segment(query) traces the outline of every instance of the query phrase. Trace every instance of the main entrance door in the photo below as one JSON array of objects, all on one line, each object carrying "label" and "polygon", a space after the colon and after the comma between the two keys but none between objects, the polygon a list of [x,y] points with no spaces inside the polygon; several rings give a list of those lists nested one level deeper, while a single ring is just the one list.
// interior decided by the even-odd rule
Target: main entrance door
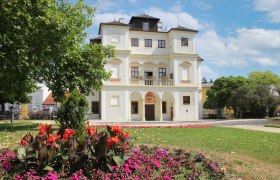
[{"label": "main entrance door", "polygon": [[154,121],[155,119],[155,105],[153,104],[146,104],[145,107],[145,115],[146,121]]}]

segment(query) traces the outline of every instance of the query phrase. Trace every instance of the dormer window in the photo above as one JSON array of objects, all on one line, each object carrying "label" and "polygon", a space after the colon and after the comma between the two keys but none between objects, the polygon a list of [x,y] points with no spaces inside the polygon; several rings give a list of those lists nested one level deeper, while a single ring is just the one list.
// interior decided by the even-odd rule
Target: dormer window
[{"label": "dormer window", "polygon": [[149,29],[149,23],[147,22],[143,22],[143,31],[148,31]]},{"label": "dormer window", "polygon": [[181,38],[181,46],[188,46],[188,38]]}]

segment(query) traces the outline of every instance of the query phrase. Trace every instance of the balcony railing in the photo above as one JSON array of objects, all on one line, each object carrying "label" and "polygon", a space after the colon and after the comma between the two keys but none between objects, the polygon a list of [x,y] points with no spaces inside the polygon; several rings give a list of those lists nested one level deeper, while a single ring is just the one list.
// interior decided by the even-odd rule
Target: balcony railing
[{"label": "balcony railing", "polygon": [[131,78],[130,80],[130,84],[133,85],[148,86],[173,86],[173,79],[137,79]]}]

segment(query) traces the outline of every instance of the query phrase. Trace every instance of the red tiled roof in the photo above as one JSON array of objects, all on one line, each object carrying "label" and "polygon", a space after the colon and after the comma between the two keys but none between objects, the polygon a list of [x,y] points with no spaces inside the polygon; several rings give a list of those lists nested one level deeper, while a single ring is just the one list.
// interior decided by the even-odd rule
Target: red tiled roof
[{"label": "red tiled roof", "polygon": [[53,97],[51,92],[45,100],[44,99],[43,105],[56,105],[56,102],[55,102]]}]

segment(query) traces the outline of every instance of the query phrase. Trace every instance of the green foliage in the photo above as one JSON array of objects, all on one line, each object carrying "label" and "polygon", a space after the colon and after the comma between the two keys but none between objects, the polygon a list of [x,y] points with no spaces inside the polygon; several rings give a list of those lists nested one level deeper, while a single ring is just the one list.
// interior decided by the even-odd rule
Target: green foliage
[{"label": "green foliage", "polygon": [[275,92],[280,84],[280,77],[270,71],[260,72],[262,71],[254,71],[248,74],[248,78],[240,77],[222,77],[216,80],[213,85],[207,92],[208,99],[206,101],[203,108],[211,109],[229,107],[233,107],[234,111],[236,117],[241,117],[245,118],[254,117],[252,118],[258,117],[273,116],[276,108],[279,103],[279,97],[275,96],[271,91],[274,91],[273,86],[276,86]]},{"label": "green foliage", "polygon": [[246,78],[240,76],[236,77],[229,76],[231,77],[222,77],[218,79],[214,82],[213,86],[210,87],[206,94],[208,97],[204,105],[204,108],[208,109],[223,108],[226,106],[230,106],[230,101],[232,91],[243,85],[247,84],[247,82]]},{"label": "green foliage", "polygon": [[102,84],[102,80],[107,80],[110,74],[105,72],[104,65],[106,62],[106,57],[111,58],[114,54],[112,47],[103,47],[100,45],[83,45],[87,34],[85,30],[92,25],[92,18],[96,9],[90,5],[85,4],[83,0],[79,0],[75,3],[65,0],[42,0],[38,1],[28,0],[5,0],[0,2],[1,11],[0,12],[0,25],[1,29],[0,38],[0,103],[7,102],[25,102],[27,93],[34,91],[35,87],[35,82],[44,82],[52,91],[56,100],[62,100],[65,91],[71,91],[77,88],[83,93],[87,94],[93,89],[99,89]]},{"label": "green foliage", "polygon": [[87,114],[88,108],[88,103],[86,98],[84,95],[80,95],[77,89],[76,89],[64,100],[58,110],[58,111],[57,115],[58,119],[57,121],[59,125],[63,130],[68,128],[73,129],[76,131],[77,136],[83,138],[85,134],[83,133],[85,128],[85,120],[86,122],[85,115]]},{"label": "green foliage", "polygon": [[252,87],[256,88],[258,86],[265,86],[274,85],[279,91],[280,89],[280,78],[277,74],[271,73],[273,72],[266,70],[268,71],[261,72],[263,71],[252,71],[252,72],[248,74],[248,79]]}]

